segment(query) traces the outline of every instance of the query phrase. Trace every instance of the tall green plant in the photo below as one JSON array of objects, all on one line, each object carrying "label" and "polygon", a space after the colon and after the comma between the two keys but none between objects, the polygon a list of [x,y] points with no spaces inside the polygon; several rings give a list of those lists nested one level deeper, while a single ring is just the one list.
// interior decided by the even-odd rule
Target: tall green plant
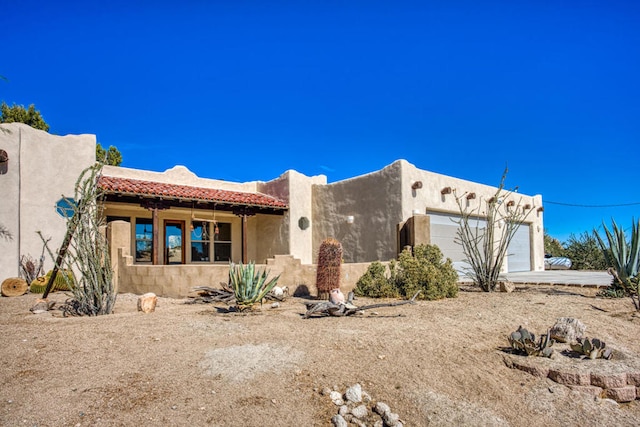
[{"label": "tall green plant", "polygon": [[230,263],[230,284],[234,292],[236,303],[236,308],[240,311],[251,309],[258,303],[262,301],[268,292],[270,292],[276,285],[279,279],[279,275],[267,282],[267,278],[268,274],[266,270],[257,271],[255,267],[255,263],[251,262],[245,265],[241,263],[238,264]]},{"label": "tall green plant", "polygon": [[113,272],[110,261],[108,244],[102,228],[104,224],[103,204],[101,203],[102,193],[97,184],[102,170],[102,165],[96,164],[82,172],[76,183],[74,200],[78,203],[69,203],[73,208],[73,214],[67,218],[67,235],[69,239],[68,250],[62,245],[56,258],[48,247],[47,242],[39,231],[40,236],[51,257],[56,260],[60,259],[60,264],[56,266],[58,270],[71,272],[70,276],[60,273],[55,276],[66,280],[73,295],[61,308],[66,315],[87,315],[92,316],[108,314],[112,313],[117,296],[113,282]]},{"label": "tall green plant", "polygon": [[613,275],[614,279],[612,285],[620,287],[632,300],[636,310],[640,311],[640,291],[639,287],[640,277],[640,219],[636,224],[635,220],[632,220],[630,235],[628,240],[623,228],[619,227],[613,218],[611,231],[603,222],[603,228],[606,238],[606,242],[600,235],[597,230],[593,230],[601,250],[609,266],[609,273]]},{"label": "tall green plant", "polygon": [[[500,272],[510,243],[518,229],[524,222],[533,209],[522,204],[522,199],[516,203],[513,199],[514,192],[504,189],[508,169],[505,169],[498,187],[493,196],[487,200],[481,200],[476,208],[468,208],[466,194],[459,195],[453,190],[460,213],[459,227],[457,231],[456,243],[460,244],[469,266],[466,271],[476,285],[486,292],[494,291],[498,283]],[[480,218],[485,219],[485,227],[480,227]],[[514,204],[503,203],[509,199]]]}]

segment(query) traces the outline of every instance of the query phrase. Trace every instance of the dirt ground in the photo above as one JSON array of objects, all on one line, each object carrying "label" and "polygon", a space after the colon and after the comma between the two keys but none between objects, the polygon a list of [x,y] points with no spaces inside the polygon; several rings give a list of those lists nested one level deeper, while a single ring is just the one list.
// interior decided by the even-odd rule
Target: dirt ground
[{"label": "dirt ground", "polygon": [[[0,353],[0,426],[128,426],[151,425],[180,426],[328,426],[337,408],[321,391],[325,388],[344,389],[359,382],[375,401],[386,402],[408,426],[515,426],[530,425],[633,426],[640,424],[640,401],[622,404],[590,396],[506,366],[504,360],[507,335],[521,325],[537,333],[545,331],[560,317],[578,317],[587,327],[587,335],[604,339],[610,346],[630,354],[640,354],[640,317],[635,316],[629,299],[609,300],[594,297],[594,291],[580,287],[518,287],[514,293],[484,293],[466,290],[453,299],[378,309],[357,317],[303,319],[306,299],[290,298],[275,309],[266,303],[258,314],[227,313],[223,304],[185,304],[185,300],[160,298],[155,313],[145,314],[136,310],[137,295],[119,294],[114,315],[89,318],[64,318],[56,311],[35,315],[29,311],[38,295],[0,298],[0,323],[2,330]],[[66,296],[55,292],[49,299],[62,301]],[[358,306],[376,301],[357,299]]]}]

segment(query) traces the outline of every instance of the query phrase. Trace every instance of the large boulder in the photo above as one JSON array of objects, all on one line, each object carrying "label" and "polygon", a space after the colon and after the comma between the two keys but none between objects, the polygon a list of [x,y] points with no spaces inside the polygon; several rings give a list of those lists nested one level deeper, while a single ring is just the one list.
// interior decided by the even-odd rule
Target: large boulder
[{"label": "large boulder", "polygon": [[587,327],[579,320],[574,318],[562,317],[564,318],[559,318],[550,330],[551,338],[558,342],[566,343],[577,342],[577,338],[583,338]]}]

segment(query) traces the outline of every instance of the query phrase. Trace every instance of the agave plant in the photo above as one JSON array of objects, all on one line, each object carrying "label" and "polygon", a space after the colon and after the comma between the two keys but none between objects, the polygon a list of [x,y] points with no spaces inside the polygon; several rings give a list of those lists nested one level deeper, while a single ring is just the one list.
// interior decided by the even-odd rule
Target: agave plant
[{"label": "agave plant", "polygon": [[519,328],[508,337],[508,341],[513,349],[528,356],[536,356],[551,357],[553,350],[551,347],[555,341],[550,338],[550,331],[547,331],[547,335],[542,335],[538,341],[536,342],[535,334],[531,333],[526,329],[519,325]]},{"label": "agave plant", "polygon": [[575,352],[585,355],[591,359],[603,358],[608,360],[612,357],[613,353],[612,349],[606,347],[606,343],[596,338],[591,339],[587,338],[578,338],[576,343],[570,344],[571,349]]},{"label": "agave plant", "polygon": [[271,291],[276,284],[280,276],[279,275],[267,282],[267,278],[268,274],[266,270],[256,271],[254,262],[244,265],[241,263],[238,264],[230,263],[230,285],[234,292],[236,303],[236,308],[240,311],[253,308],[255,304],[262,301],[266,294]]},{"label": "agave plant", "polygon": [[599,246],[607,262],[612,267],[608,270],[614,277],[614,282],[611,286],[623,289],[626,294],[630,296],[636,309],[640,311],[639,288],[640,260],[640,219],[638,222],[632,221],[631,233],[628,241],[623,229],[619,227],[613,219],[612,221],[612,230],[609,230],[603,222],[603,226],[607,242],[606,244],[604,240],[595,229],[594,234],[597,240]]}]

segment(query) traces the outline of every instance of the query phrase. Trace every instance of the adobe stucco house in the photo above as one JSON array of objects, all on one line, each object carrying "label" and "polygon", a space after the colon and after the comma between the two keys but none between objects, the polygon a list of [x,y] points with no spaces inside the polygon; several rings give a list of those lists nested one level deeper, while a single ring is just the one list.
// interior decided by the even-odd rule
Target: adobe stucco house
[{"label": "adobe stucco house", "polygon": [[[293,288],[304,285],[313,292],[315,281],[315,260],[318,247],[324,238],[333,237],[342,242],[344,253],[343,286],[349,290],[373,260],[389,261],[405,246],[423,243],[435,244],[459,266],[464,258],[460,246],[454,243],[459,211],[450,189],[476,196],[465,200],[469,207],[480,206],[495,193],[497,188],[421,170],[404,160],[399,160],[378,171],[330,184],[324,175],[309,177],[290,169],[272,181],[239,183],[201,178],[180,165],[161,173],[111,166],[104,167],[100,185],[105,192],[104,213],[108,222],[107,232],[119,291],[141,293],[151,291],[159,295],[184,296],[196,285],[215,285],[228,279],[228,261],[252,261],[266,265],[272,274],[281,274],[280,283]],[[0,148],[10,153],[9,173],[0,176],[1,200],[12,200],[12,206],[25,206],[25,199],[38,203],[27,210],[1,206],[0,222],[15,232],[21,244],[0,241],[0,249],[11,251],[12,257],[0,261],[0,279],[18,275],[19,254],[37,254],[42,246],[34,231],[45,228],[53,238],[51,246],[58,247],[64,233],[64,221],[53,209],[61,194],[72,195],[75,181],[81,170],[95,162],[88,150],[95,148],[95,137],[86,135],[59,137],[11,124],[12,134],[0,134]],[[544,270],[542,197],[517,194],[517,203],[531,211],[512,242],[504,271]],[[38,185],[23,185],[34,177],[24,177],[25,172],[37,173],[61,162],[72,157],[74,168],[55,178],[65,183],[56,183],[40,176]],[[15,147],[20,140],[23,148],[17,156]],[[47,146],[50,155],[35,155],[41,151]]]}]

